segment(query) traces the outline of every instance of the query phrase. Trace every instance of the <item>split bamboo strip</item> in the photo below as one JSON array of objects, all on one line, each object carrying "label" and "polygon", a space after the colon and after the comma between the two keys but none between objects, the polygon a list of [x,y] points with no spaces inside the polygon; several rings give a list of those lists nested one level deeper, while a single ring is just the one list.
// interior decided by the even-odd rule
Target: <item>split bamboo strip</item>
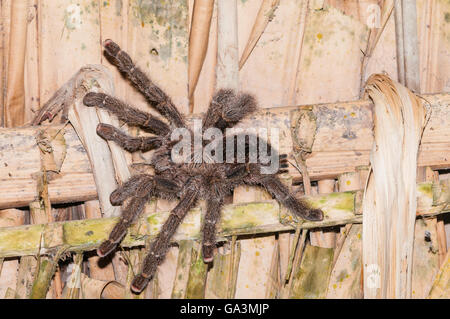
[{"label": "split bamboo strip", "polygon": [[443,219],[439,219],[438,218],[436,228],[437,226],[437,231],[438,239],[437,237],[439,248],[439,265],[442,265],[445,261],[445,260],[447,253],[447,249],[446,236],[444,220]]},{"label": "split bamboo strip", "polygon": [[446,299],[450,298],[450,252],[448,252],[445,261],[436,277],[429,295],[428,298],[435,299],[439,298]]},{"label": "split bamboo strip", "polygon": [[201,252],[202,246],[200,242],[194,242],[191,251],[191,255],[189,273],[186,290],[186,299],[205,299],[205,288],[207,272],[208,265],[204,263],[203,258]]},{"label": "split bamboo strip", "polygon": [[28,0],[14,0],[11,5],[11,14],[10,41],[7,80],[5,106],[5,122],[7,127],[12,127],[22,125],[25,119],[25,114],[24,110],[25,104],[24,79],[27,31]]},{"label": "split bamboo strip", "polygon": [[[46,254],[63,246],[72,251],[88,251],[97,248],[103,239],[107,237],[118,218],[103,218],[60,222],[47,224],[0,228],[0,258],[41,254]],[[296,228],[297,224],[280,206],[276,201],[271,200],[263,202],[226,205],[223,209],[223,216],[221,221],[218,236],[221,241],[227,236],[271,233],[281,231],[288,231]],[[343,225],[349,223],[361,223],[362,217],[355,214],[355,200],[357,192],[346,192],[320,195],[305,198],[314,207],[321,208],[325,214],[324,220],[320,222],[302,222],[300,229],[307,229]],[[143,245],[146,237],[153,238],[157,233],[170,212],[149,212],[139,219],[122,242],[122,247],[133,247],[139,245]],[[447,200],[438,202],[437,206],[433,206],[433,195],[431,183],[418,184],[417,191],[419,204],[417,214],[420,218],[435,216],[443,213],[450,212],[450,189],[441,181],[441,188],[437,185],[433,188],[440,188],[439,197]],[[197,208],[190,212],[174,237],[174,241],[200,239],[200,226],[201,210]]]},{"label": "split bamboo strip", "polygon": [[[73,91],[79,93],[74,97],[75,101],[73,107],[69,108],[68,115],[69,120],[74,127],[88,154],[91,163],[99,200],[103,215],[109,217],[120,215],[120,207],[115,207],[111,205],[109,198],[110,195],[117,187],[115,176],[114,164],[108,144],[96,134],[96,128],[100,121],[101,116],[105,118],[102,122],[110,116],[103,110],[98,110],[83,105],[82,99],[85,94],[90,91],[103,91],[109,94],[113,93],[113,87],[112,78],[107,69],[101,66],[88,66],[79,71],[81,72],[73,77],[73,82],[68,85],[74,87]],[[119,153],[118,146],[114,145],[117,153]],[[119,171],[117,170],[118,177],[121,177]]]},{"label": "split bamboo strip", "polygon": [[381,27],[375,26],[369,30],[369,38],[367,42],[367,46],[362,59],[361,66],[361,74],[360,93],[360,97],[362,97],[364,92],[367,68],[370,58],[371,58],[380,38],[384,31],[388,21],[391,16],[394,6],[394,0],[387,0],[383,2],[381,10],[382,14],[381,21]]},{"label": "split bamboo strip", "polygon": [[5,110],[4,106],[5,96],[5,88],[7,84],[7,70],[9,46],[9,33],[10,27],[11,7],[11,0],[6,1],[1,1],[0,4],[0,69],[0,127],[5,127]]},{"label": "split bamboo strip", "polygon": [[[214,6],[214,0],[194,0],[191,28],[189,40],[189,55],[188,59],[189,63],[189,82],[188,86],[189,90],[189,99],[192,99],[205,59],[208,46],[211,22]],[[193,113],[193,103],[190,106],[190,113]]]},{"label": "split bamboo strip", "polygon": [[405,65],[405,86],[416,93],[420,92],[420,72],[419,49],[417,25],[417,7],[416,0],[402,0],[402,16],[403,35],[404,39],[403,43],[404,47]]},{"label": "split bamboo strip", "polygon": [[24,99],[25,103],[24,110],[24,122],[29,124],[40,107],[40,97],[39,64],[39,33],[38,14],[39,0],[29,0],[27,11],[27,34],[25,54],[24,86],[25,94]]},{"label": "split bamboo strip", "polygon": [[402,5],[402,0],[397,0],[399,1],[394,1],[395,26],[396,41],[397,59],[398,82],[405,85],[406,81],[405,76],[405,63],[404,40],[403,22]]},{"label": "split bamboo strip", "polygon": [[185,240],[179,242],[179,251],[175,279],[172,292],[171,299],[186,299],[186,293],[189,276],[189,269],[191,265],[192,250],[193,246],[193,241]]},{"label": "split bamboo strip", "polygon": [[295,38],[296,42],[295,50],[292,57],[289,62],[290,62],[291,67],[287,68],[284,68],[289,82],[287,95],[283,96],[283,103],[291,105],[295,103],[296,99],[296,93],[298,82],[298,78],[304,40],[305,30],[307,22],[308,15],[310,8],[310,0],[306,0],[300,2],[301,8],[299,12],[298,23],[297,33]]},{"label": "split bamboo strip", "polygon": [[363,298],[362,279],[362,224],[353,224],[349,231],[340,253],[332,270],[328,286],[326,298],[333,299],[359,299]]},{"label": "split bamboo strip", "polygon": [[251,32],[249,38],[241,56],[239,63],[239,69],[241,69],[249,57],[252,51],[256,45],[264,31],[268,23],[272,20],[274,13],[278,6],[281,0],[263,0],[260,7],[255,21]]},{"label": "split bamboo strip", "polygon": [[333,249],[306,245],[303,257],[299,266],[295,271],[292,279],[293,283],[290,292],[290,298],[297,299],[310,299],[325,298],[331,266],[333,258]]},{"label": "split bamboo strip", "polygon": [[[307,229],[301,229],[298,226],[296,229],[295,237],[293,241],[293,252],[291,253],[285,279],[285,284],[281,292],[281,297],[285,299],[292,296],[292,287],[296,281],[296,279],[292,273],[298,273],[303,255],[304,250],[306,243],[308,233]],[[301,239],[300,237],[301,232]]]},{"label": "split bamboo strip", "polygon": [[119,283],[115,281],[105,281],[93,279],[81,273],[81,298],[86,299],[122,299],[125,292],[125,288]]},{"label": "split bamboo strip", "polygon": [[217,80],[216,89],[226,88],[235,89],[239,89],[239,67],[237,17],[237,0],[218,0],[218,38],[217,61],[217,68],[216,73]]},{"label": "split bamboo strip", "polygon": [[417,204],[414,183],[416,182],[417,156],[422,133],[428,119],[427,110],[416,96],[407,89],[384,75],[374,75],[369,78],[367,91],[374,101],[375,107],[375,125],[374,129],[375,141],[371,155],[372,170],[364,196],[363,207],[363,235],[364,291],[364,298],[411,298],[411,282],[414,232],[414,227]]}]

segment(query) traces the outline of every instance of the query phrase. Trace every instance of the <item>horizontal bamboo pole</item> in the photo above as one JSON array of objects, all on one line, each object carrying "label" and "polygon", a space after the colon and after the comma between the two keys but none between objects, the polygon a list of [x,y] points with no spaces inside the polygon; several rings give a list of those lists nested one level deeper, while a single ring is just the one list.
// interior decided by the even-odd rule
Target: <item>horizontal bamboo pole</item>
[{"label": "horizontal bamboo pole", "polygon": [[[290,118],[299,110],[305,107],[311,108],[317,120],[317,130],[311,156],[305,161],[312,180],[335,178],[342,173],[353,171],[357,166],[369,165],[369,156],[373,141],[372,103],[366,99],[360,101],[308,106],[299,106],[265,109],[242,122],[239,126],[246,127],[270,128],[277,126],[280,130],[280,152],[290,154],[293,148],[291,135]],[[91,200],[97,197],[95,184],[89,160],[85,150],[73,129],[70,125],[64,126],[31,127],[10,129],[0,129],[0,209],[22,207],[35,200],[37,193],[36,173],[41,170],[39,151],[36,142],[36,134],[43,129],[56,133],[62,131],[66,150],[61,172],[49,182],[50,201],[55,204]],[[450,168],[450,94],[425,95],[423,99],[431,104],[432,114],[423,135],[419,156],[418,165],[434,168]],[[300,178],[298,170],[291,166],[288,172],[295,178]],[[60,148],[61,141],[56,140],[51,142],[55,150]],[[56,150],[54,156],[56,161],[60,155]]]},{"label": "horizontal bamboo pole", "polygon": [[[304,229],[339,225],[362,222],[362,216],[358,214],[361,198],[358,191],[335,193],[305,197],[313,207],[320,207],[324,212],[325,217],[323,221],[319,222],[298,221],[290,215],[286,215],[286,209],[280,209],[279,203],[273,200],[261,202],[229,205],[224,207],[218,236],[222,241],[226,236],[268,233],[293,230],[298,226]],[[69,251],[87,251],[95,249],[105,239],[116,222],[118,218],[101,218],[53,223],[0,228],[0,258],[41,254],[50,254],[63,248]],[[436,186],[431,183],[422,183],[417,185],[418,199],[418,216],[431,216],[443,213],[450,212],[450,189],[448,184],[442,182]],[[144,245],[147,237],[155,237],[170,212],[146,212],[132,227],[122,243],[123,248]],[[197,239],[201,238],[201,208],[195,208],[187,216],[174,237],[174,241]]]}]

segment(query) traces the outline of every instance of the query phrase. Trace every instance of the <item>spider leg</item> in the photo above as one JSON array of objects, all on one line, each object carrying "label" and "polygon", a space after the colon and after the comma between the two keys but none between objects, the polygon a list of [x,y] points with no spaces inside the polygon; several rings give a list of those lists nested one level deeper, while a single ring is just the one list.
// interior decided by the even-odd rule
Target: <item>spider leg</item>
[{"label": "spider leg", "polygon": [[176,183],[164,177],[143,174],[129,178],[131,179],[114,191],[110,196],[110,200],[113,205],[120,204],[128,198],[132,196],[129,202],[122,211],[122,216],[111,232],[108,239],[102,243],[97,250],[97,254],[101,257],[108,255],[112,251],[113,251],[126,234],[128,228],[133,222],[142,212],[146,203],[154,193],[158,192],[168,198],[174,198],[180,189]]},{"label": "spider leg", "polygon": [[103,93],[98,93],[90,92],[85,95],[83,102],[86,106],[96,106],[104,108],[113,113],[121,120],[132,126],[139,126],[157,135],[166,135],[171,131],[167,124],[151,115],[150,114],[129,106],[118,99]]},{"label": "spider leg", "polygon": [[236,95],[234,91],[230,89],[220,89],[214,96],[211,102],[203,121],[203,127],[205,130],[210,127],[215,127],[220,129],[223,131],[227,128],[233,127],[236,124],[247,115],[255,111],[256,109],[256,101],[250,94],[238,94]]},{"label": "spider leg", "polygon": [[170,122],[178,127],[185,127],[184,119],[165,92],[163,91],[157,86],[137,67],[135,65],[129,55],[124,51],[115,43],[111,40],[104,40],[105,55],[111,63],[117,67],[135,86],[146,98],[156,110],[166,117]]},{"label": "spider leg", "polygon": [[145,152],[159,147],[162,145],[162,138],[158,136],[138,137],[132,137],[126,134],[120,130],[111,125],[100,123],[97,127],[97,134],[106,140],[113,141],[126,150],[130,152],[135,152],[140,150]]},{"label": "spider leg", "polygon": [[314,221],[319,221],[323,220],[323,212],[319,209],[313,209],[306,203],[302,200],[296,198],[292,194],[286,185],[282,183],[280,179],[274,174],[258,174],[254,172],[256,170],[260,170],[255,165],[253,172],[253,173],[246,178],[246,182],[250,184],[257,184],[262,186],[283,205],[296,215],[304,219]]},{"label": "spider leg", "polygon": [[222,199],[212,199],[207,201],[207,210],[205,215],[205,219],[203,225],[203,230],[202,253],[204,262],[207,263],[212,262],[214,253],[214,249],[216,245],[216,225],[220,219],[221,213],[221,208],[223,203]]},{"label": "spider leg", "polygon": [[125,236],[129,227],[137,216],[139,216],[142,212],[144,210],[145,204],[148,200],[150,196],[143,196],[141,197],[133,197],[125,208],[122,212],[122,216],[111,232],[108,239],[103,242],[97,250],[98,256],[103,257],[107,255],[113,251],[119,243]]},{"label": "spider leg", "polygon": [[193,206],[197,197],[198,191],[188,185],[185,185],[188,189],[175,208],[171,212],[169,216],[155,240],[151,243],[150,250],[147,256],[145,257],[141,273],[136,276],[133,281],[131,287],[132,291],[139,293],[144,289],[155,273],[158,267],[163,260],[169,248],[170,240],[187,213]]},{"label": "spider leg", "polygon": [[116,206],[120,205],[128,198],[135,194],[137,189],[144,183],[153,181],[153,176],[146,174],[142,174],[138,175],[133,175],[128,181],[124,183],[111,193],[110,197],[110,201],[112,205]]}]

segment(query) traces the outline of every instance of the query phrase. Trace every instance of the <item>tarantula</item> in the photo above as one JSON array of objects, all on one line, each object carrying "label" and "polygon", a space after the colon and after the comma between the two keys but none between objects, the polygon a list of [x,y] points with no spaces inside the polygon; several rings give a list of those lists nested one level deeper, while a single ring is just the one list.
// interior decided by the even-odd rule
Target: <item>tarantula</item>
[{"label": "tarantula", "polygon": [[[97,251],[98,255],[102,257],[112,252],[124,237],[128,228],[141,213],[147,201],[153,196],[170,200],[179,199],[178,203],[171,213],[157,236],[150,245],[149,253],[144,260],[141,271],[134,279],[131,286],[132,292],[140,293],[152,278],[168,251],[171,238],[187,213],[196,203],[197,199],[205,199],[207,208],[202,227],[202,255],[205,263],[212,262],[216,241],[216,225],[220,219],[221,211],[225,196],[231,194],[234,188],[242,184],[262,186],[273,196],[293,213],[302,218],[315,221],[324,219],[322,210],[310,208],[307,204],[293,196],[277,176],[283,169],[270,174],[262,172],[263,165],[261,156],[257,155],[256,162],[251,160],[252,136],[244,136],[245,148],[244,160],[238,160],[238,152],[234,152],[225,154],[222,142],[215,145],[211,154],[227,156],[227,162],[201,161],[186,148],[180,154],[191,161],[174,161],[170,155],[179,139],[173,140],[172,133],[179,127],[193,132],[186,124],[186,119],[177,109],[168,95],[152,82],[133,62],[129,55],[111,40],[106,40],[103,45],[106,58],[144,95],[149,104],[161,114],[167,122],[134,108],[107,94],[90,92],[86,94],[83,101],[86,106],[95,106],[103,108],[113,113],[121,120],[131,126],[137,126],[155,135],[143,137],[132,137],[112,126],[100,123],[97,128],[97,134],[106,140],[113,141],[129,152],[155,150],[149,164],[154,167],[154,175],[142,174],[133,176],[109,195],[112,205],[121,205],[126,201],[120,219],[111,232],[108,239],[101,244]],[[236,93],[232,90],[219,90],[214,96],[202,121],[202,131],[215,127],[222,132],[232,127],[249,114],[256,110],[255,98],[248,94]],[[273,154],[277,154],[275,149],[258,136],[256,140],[259,148],[265,148]],[[281,168],[287,168],[286,155],[276,155],[281,162]],[[236,133],[231,140],[234,148],[242,136]],[[225,142],[224,135],[220,141]]]}]

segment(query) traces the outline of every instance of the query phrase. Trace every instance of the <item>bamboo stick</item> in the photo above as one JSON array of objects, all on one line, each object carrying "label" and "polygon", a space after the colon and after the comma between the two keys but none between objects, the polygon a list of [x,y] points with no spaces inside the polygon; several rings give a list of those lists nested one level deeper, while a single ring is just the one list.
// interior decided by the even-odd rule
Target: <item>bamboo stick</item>
[{"label": "bamboo stick", "polygon": [[[108,235],[118,218],[102,218],[52,223],[44,225],[30,225],[14,227],[0,228],[0,258],[41,254],[47,254],[53,250],[66,245],[70,251],[87,251],[95,249]],[[298,224],[283,210],[275,200],[256,203],[250,203],[227,205],[223,208],[223,215],[218,236],[219,240],[224,240],[224,237],[236,235],[260,234],[294,230]],[[356,205],[354,204],[356,192],[345,192],[314,196],[306,198],[313,207],[321,208],[325,213],[325,221],[317,222],[304,222],[300,225],[301,229],[336,226],[351,223],[361,223],[362,217],[355,214]],[[144,244],[144,237],[154,238],[170,212],[148,212],[139,219],[122,242],[122,247],[133,247]],[[450,211],[448,200],[450,189],[443,182],[439,197],[448,199],[440,202],[437,206],[433,206],[433,193],[431,189],[431,183],[418,184],[417,190],[419,203],[417,216],[421,218],[434,216]],[[174,237],[174,241],[200,239],[201,222],[200,224],[201,210],[195,209],[190,212]]]},{"label": "bamboo stick", "polygon": [[50,259],[45,259],[40,262],[36,276],[34,280],[30,295],[30,299],[45,299],[53,276],[54,276],[57,266],[59,260],[62,253],[66,251],[66,247],[60,247],[57,251],[54,257]]},{"label": "bamboo stick", "polygon": [[296,39],[298,39],[296,42],[295,50],[292,57],[289,62],[292,67],[287,68],[286,73],[289,84],[287,94],[284,95],[283,99],[283,103],[286,104],[291,105],[295,103],[297,97],[296,91],[298,83],[299,70],[303,47],[303,43],[307,21],[308,16],[310,8],[310,0],[306,0],[301,2],[301,7],[298,20],[299,22]]},{"label": "bamboo stick", "polygon": [[404,40],[403,21],[402,6],[403,2],[401,1],[394,1],[395,26],[396,38],[397,63],[398,77],[398,82],[405,85],[406,81],[405,74],[405,63]]}]

